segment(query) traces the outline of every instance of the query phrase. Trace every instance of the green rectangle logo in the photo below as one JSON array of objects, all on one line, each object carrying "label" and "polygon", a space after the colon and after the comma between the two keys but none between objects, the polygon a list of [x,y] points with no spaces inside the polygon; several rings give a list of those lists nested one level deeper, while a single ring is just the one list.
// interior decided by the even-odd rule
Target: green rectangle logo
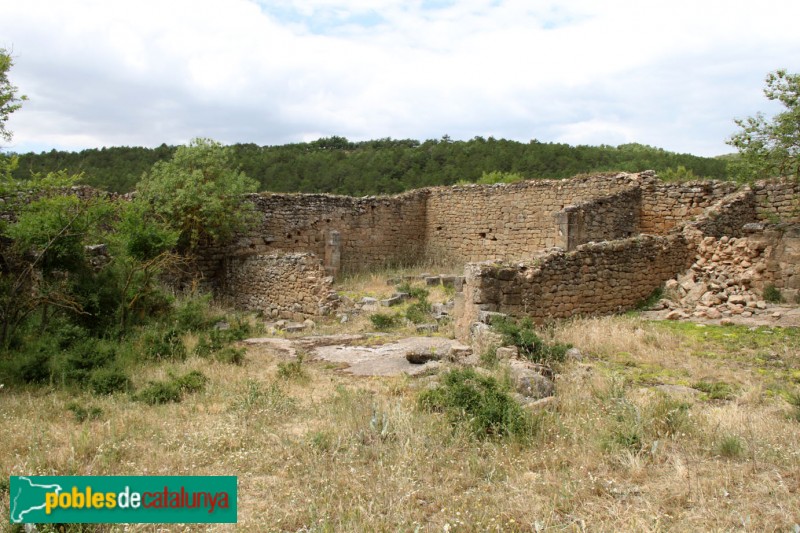
[{"label": "green rectangle logo", "polygon": [[237,523],[237,476],[11,476],[10,481],[10,523]]}]

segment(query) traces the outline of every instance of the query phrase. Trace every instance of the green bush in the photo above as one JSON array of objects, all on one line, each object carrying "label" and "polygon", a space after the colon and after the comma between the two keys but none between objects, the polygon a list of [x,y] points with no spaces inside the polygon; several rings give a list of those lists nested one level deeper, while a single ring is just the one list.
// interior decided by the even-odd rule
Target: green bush
[{"label": "green bush", "polygon": [[764,287],[762,295],[765,301],[772,303],[780,303],[784,301],[781,291],[773,284],[769,284]]},{"label": "green bush", "polygon": [[184,392],[190,393],[199,391],[203,389],[208,380],[206,376],[199,371],[194,370],[182,376],[173,376],[167,381],[161,381],[151,382],[134,396],[135,400],[141,401],[150,405],[155,405],[169,403],[177,403],[181,401]]},{"label": "green bush", "polygon": [[375,329],[380,330],[385,330],[393,328],[399,326],[400,323],[398,315],[393,315],[381,313],[376,313],[371,315],[370,316],[370,320],[375,328]]},{"label": "green bush", "polygon": [[77,422],[83,422],[88,419],[96,420],[101,417],[103,412],[101,408],[94,406],[88,408],[76,402],[72,402],[66,406],[68,411],[72,412]]},{"label": "green bush", "polygon": [[59,368],[59,372],[65,383],[86,383],[93,371],[103,367],[114,361],[116,357],[116,346],[109,342],[90,338],[78,342],[69,349]]},{"label": "green bush", "polygon": [[510,395],[509,391],[494,378],[478,374],[471,368],[451,370],[442,376],[440,385],[436,388],[422,392],[418,398],[418,406],[423,410],[444,413],[452,425],[466,425],[477,437],[526,437],[533,429],[531,418],[519,403]]},{"label": "green bush", "polygon": [[218,361],[224,363],[239,365],[243,364],[245,357],[246,350],[243,348],[238,348],[231,346],[227,346],[215,352],[213,357]]},{"label": "green bush", "polygon": [[14,355],[15,359],[9,362],[7,366],[11,367],[12,373],[17,380],[23,383],[45,383],[50,380],[51,372],[50,354],[43,351],[35,351],[30,353],[26,352]]},{"label": "green bush", "polygon": [[405,317],[414,324],[420,324],[429,321],[430,317],[431,307],[427,300],[421,300],[412,304],[406,309]]},{"label": "green bush", "polygon": [[503,336],[503,344],[512,345],[518,347],[520,355],[534,362],[540,363],[563,362],[566,357],[566,352],[573,346],[569,344],[556,343],[550,344],[546,343],[534,332],[532,319],[526,318],[518,322],[512,319],[504,318],[499,318],[492,321],[492,327]]},{"label": "green bush", "polygon": [[303,356],[299,354],[296,360],[278,363],[278,377],[288,380],[301,381],[306,381],[310,378],[303,365]]},{"label": "green bush", "polygon": [[186,358],[187,352],[182,340],[178,329],[174,328],[169,328],[165,330],[151,329],[146,331],[142,338],[145,354],[149,359],[160,360],[175,360],[180,361]]},{"label": "green bush", "polygon": [[144,388],[135,395],[134,399],[141,401],[149,405],[155,405],[180,402],[181,398],[181,390],[174,381],[151,382]]},{"label": "green bush", "polygon": [[94,393],[106,395],[122,391],[127,391],[130,387],[131,383],[129,378],[123,370],[116,368],[101,368],[92,372],[89,381],[89,386]]},{"label": "green bush", "polygon": [[400,292],[409,294],[412,298],[416,298],[422,300],[426,300],[429,295],[429,291],[422,287],[416,287],[412,286],[409,282],[404,282],[398,286],[397,289]]},{"label": "green bush", "polygon": [[205,294],[201,295],[188,297],[178,300],[174,306],[173,316],[175,328],[180,331],[199,331],[209,327],[221,319],[221,316],[214,316],[209,314],[209,304],[211,300],[211,294]]}]

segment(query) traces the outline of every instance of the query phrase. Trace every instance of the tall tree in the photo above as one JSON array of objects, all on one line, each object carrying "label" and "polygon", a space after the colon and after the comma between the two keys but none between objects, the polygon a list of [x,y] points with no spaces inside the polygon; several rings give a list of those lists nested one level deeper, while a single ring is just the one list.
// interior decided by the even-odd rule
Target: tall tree
[{"label": "tall tree", "polygon": [[769,100],[778,102],[786,109],[769,119],[759,112],[753,117],[735,120],[741,131],[733,135],[727,142],[739,151],[740,157],[738,162],[741,174],[746,177],[768,177],[783,176],[800,178],[800,74],[791,74],[782,69],[767,75],[764,93]]},{"label": "tall tree", "polygon": [[181,252],[192,252],[202,241],[224,241],[251,222],[252,216],[251,204],[242,201],[242,195],[257,190],[257,183],[238,170],[234,164],[231,149],[209,139],[193,139],[188,146],[179,147],[170,161],[157,162],[138,184],[137,189],[140,200],[145,202],[155,214],[162,217],[179,233],[178,246]]}]

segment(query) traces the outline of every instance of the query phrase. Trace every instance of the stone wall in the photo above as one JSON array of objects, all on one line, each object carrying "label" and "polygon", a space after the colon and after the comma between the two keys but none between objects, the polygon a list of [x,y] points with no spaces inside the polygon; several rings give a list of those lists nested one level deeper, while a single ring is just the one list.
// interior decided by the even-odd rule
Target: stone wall
[{"label": "stone wall", "polygon": [[640,229],[641,233],[660,235],[665,235],[677,226],[691,218],[702,214],[705,209],[720,200],[725,196],[734,192],[737,188],[736,184],[730,182],[712,181],[700,181],[680,183],[665,183],[653,178],[642,183]]},{"label": "stone wall", "polygon": [[540,323],[550,319],[570,317],[579,314],[593,314],[618,312],[632,308],[647,297],[664,282],[689,266],[691,260],[690,249],[681,234],[666,236],[645,235],[611,242],[585,244],[570,252],[552,252],[532,262],[512,263],[487,262],[468,264],[465,270],[464,301],[462,307],[463,316],[457,321],[457,334],[462,340],[468,337],[468,324],[476,320],[480,311],[497,311],[517,317],[528,316]]},{"label": "stone wall", "polygon": [[637,187],[575,205],[565,207],[557,216],[558,232],[562,239],[560,245],[563,249],[572,250],[582,244],[630,237],[639,233],[639,227],[641,195],[641,189]]},{"label": "stone wall", "polygon": [[796,223],[800,222],[800,180],[783,179],[757,182],[753,187],[755,194],[759,220],[772,223],[785,222],[791,222]]},{"label": "stone wall", "polygon": [[219,295],[237,308],[262,312],[266,317],[296,319],[307,316],[326,314],[333,308],[336,298],[331,286],[333,279],[327,275],[318,257],[307,253],[291,253],[287,254],[255,255],[228,258],[224,263],[224,281],[219,287]]},{"label": "stone wall", "polygon": [[690,228],[696,228],[705,236],[711,236],[718,238],[723,236],[734,237],[742,237],[744,224],[754,222],[757,218],[755,193],[747,186],[745,189],[728,195],[724,197],[703,212],[702,216],[698,217],[696,221],[688,223],[684,233]]},{"label": "stone wall", "polygon": [[[566,235],[559,231],[559,214],[568,206],[592,201],[601,196],[608,196],[637,188],[638,175],[620,174],[611,176],[597,176],[564,180],[537,180],[508,184],[486,185],[472,185],[430,189],[427,204],[427,222],[424,237],[426,256],[460,262],[500,258],[524,258],[546,248],[556,246],[567,247]],[[602,224],[591,224],[593,230]],[[604,229],[606,234],[614,229]]]}]

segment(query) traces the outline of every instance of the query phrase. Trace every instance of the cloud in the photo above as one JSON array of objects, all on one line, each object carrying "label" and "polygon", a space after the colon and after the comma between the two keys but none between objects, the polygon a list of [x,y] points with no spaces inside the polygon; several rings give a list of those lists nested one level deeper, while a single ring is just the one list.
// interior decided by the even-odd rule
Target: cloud
[{"label": "cloud", "polygon": [[795,2],[633,2],[489,0],[442,1],[422,0],[268,0],[70,1],[29,0],[5,6],[0,33],[17,58],[11,78],[31,100],[10,120],[15,150],[180,143],[202,134],[225,142],[286,143],[339,134],[357,140],[381,137],[422,138],[487,136],[594,144],[636,141],[681,151],[710,155],[729,151],[723,140],[735,129],[732,118],[770,109],[760,91],[765,73],[781,66],[797,72],[800,42],[794,27],[800,8]]}]

